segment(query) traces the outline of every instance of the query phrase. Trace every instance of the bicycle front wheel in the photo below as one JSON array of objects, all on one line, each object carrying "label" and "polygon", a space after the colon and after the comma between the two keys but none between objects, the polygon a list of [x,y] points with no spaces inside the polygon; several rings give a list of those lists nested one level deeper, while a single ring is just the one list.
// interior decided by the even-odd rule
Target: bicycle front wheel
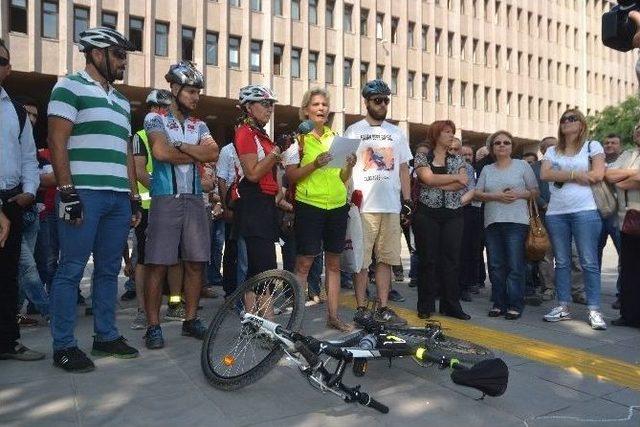
[{"label": "bicycle front wheel", "polygon": [[242,323],[243,313],[250,313],[271,320],[292,331],[297,331],[301,327],[304,305],[304,293],[295,276],[287,271],[279,270],[270,270],[255,276],[244,283],[228,298],[213,318],[204,339],[201,354],[201,366],[207,379],[214,387],[224,390],[232,390],[244,387],[255,382],[269,372],[278,362],[285,353],[279,344],[263,334],[251,324]]}]

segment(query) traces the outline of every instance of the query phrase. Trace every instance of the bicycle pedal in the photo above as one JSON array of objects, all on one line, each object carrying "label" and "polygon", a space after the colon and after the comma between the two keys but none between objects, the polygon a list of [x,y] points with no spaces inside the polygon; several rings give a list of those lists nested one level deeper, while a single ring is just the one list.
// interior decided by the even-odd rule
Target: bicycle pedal
[{"label": "bicycle pedal", "polygon": [[352,368],[353,374],[357,377],[361,377],[365,375],[367,371],[368,366],[368,362],[367,359],[360,358],[356,358],[353,362],[353,366]]}]

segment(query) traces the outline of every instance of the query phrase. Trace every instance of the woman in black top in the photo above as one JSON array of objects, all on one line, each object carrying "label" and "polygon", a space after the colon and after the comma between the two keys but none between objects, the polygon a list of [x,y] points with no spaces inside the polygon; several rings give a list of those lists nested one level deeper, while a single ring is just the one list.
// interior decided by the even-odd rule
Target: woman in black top
[{"label": "woman in black top", "polygon": [[430,153],[417,155],[414,161],[416,173],[422,185],[417,210],[413,222],[418,258],[418,316],[422,319],[428,318],[435,310],[435,300],[440,286],[441,290],[439,311],[443,314],[467,321],[471,317],[463,311],[459,301],[459,258],[464,223],[462,209],[460,189],[464,188],[468,181],[464,160],[458,155],[450,155],[447,151],[454,139],[455,125],[451,120],[433,122],[429,127],[428,140],[432,149]]}]

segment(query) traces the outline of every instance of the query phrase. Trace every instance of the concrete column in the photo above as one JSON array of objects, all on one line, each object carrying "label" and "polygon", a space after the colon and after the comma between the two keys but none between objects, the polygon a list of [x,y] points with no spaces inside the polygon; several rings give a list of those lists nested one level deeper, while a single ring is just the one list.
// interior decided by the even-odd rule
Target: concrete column
[{"label": "concrete column", "polygon": [[198,67],[202,71],[205,78],[205,94],[207,91],[207,83],[206,79],[207,75],[206,70],[206,35],[207,27],[206,22],[207,6],[206,2],[198,2],[196,5],[196,24],[193,58]]},{"label": "concrete column", "polygon": [[249,25],[244,25],[242,29],[240,51],[240,68],[242,75],[242,85],[250,84],[251,80],[250,59],[250,46],[252,37],[252,33],[250,31],[251,27],[252,17],[249,1],[248,1],[242,6],[243,23],[249,23]]},{"label": "concrete column", "polygon": [[176,1],[170,2],[171,16],[175,17],[175,25],[172,26],[173,22],[169,25],[168,46],[168,56],[172,64],[177,62],[182,59],[182,55],[181,51],[182,47],[181,39],[182,25],[182,0],[174,0]]},{"label": "concrete column", "polygon": [[28,42],[29,47],[28,56],[28,70],[34,72],[41,72],[41,39],[41,2],[29,2],[27,8]]},{"label": "concrete column", "polygon": [[59,38],[58,51],[59,49],[58,60],[58,75],[63,76],[69,73],[73,57],[73,53],[75,50],[73,38],[73,24],[74,20],[73,13],[73,3],[64,1],[59,3],[59,15],[60,19]]},{"label": "concrete column", "polygon": [[229,3],[225,1],[220,4],[220,28],[218,44],[218,61],[220,69],[220,78],[219,87],[222,93],[226,94],[227,97],[232,98],[238,94],[231,94],[228,81],[229,73],[228,61],[229,25],[230,18],[229,13]]},{"label": "concrete column", "polygon": [[[261,73],[263,76],[263,81],[266,86],[273,88],[273,32],[273,26],[274,18],[271,13],[273,9],[272,0],[263,0],[262,4],[263,18],[263,34],[258,37],[262,39],[261,64]],[[266,128],[267,132],[272,139],[275,137],[274,131],[276,119],[274,109],[274,113]]]},{"label": "concrete column", "polygon": [[143,42],[143,48],[145,64],[145,75],[144,80],[147,87],[154,86],[155,58],[155,9],[155,0],[145,0],[145,12],[146,18],[144,22],[143,35],[144,33]]}]

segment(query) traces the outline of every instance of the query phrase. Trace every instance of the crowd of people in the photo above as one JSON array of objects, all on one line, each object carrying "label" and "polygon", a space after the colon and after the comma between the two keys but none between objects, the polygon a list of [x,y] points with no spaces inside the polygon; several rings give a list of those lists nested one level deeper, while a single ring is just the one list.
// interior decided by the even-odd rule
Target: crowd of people
[{"label": "crowd of people", "polygon": [[[78,289],[90,255],[93,259],[90,314],[95,318],[92,355],[131,358],[139,355],[115,326],[118,280],[123,258],[130,283],[121,299],[137,299],[138,313],[130,328],[145,329],[144,344],[149,350],[165,347],[160,311],[164,294],[169,298],[165,319],[182,321],[181,335],[202,339],[207,330],[197,315],[201,297],[217,297],[216,285],[229,297],[240,282],[277,267],[276,242],[282,241],[283,268],[294,272],[308,296],[308,305],[326,303],[326,327],[349,333],[355,326],[339,314],[341,287],[354,288],[358,316],[372,314],[377,321],[397,325],[408,323],[387,304],[402,297],[391,285],[401,269],[401,241],[404,235],[411,250],[410,285],[417,288],[417,316],[425,320],[438,313],[462,320],[470,320],[461,303],[471,300],[486,282],[485,248],[492,301],[487,316],[518,320],[527,305],[555,299],[558,303],[543,319],[550,322],[570,319],[570,302],[587,304],[589,325],[596,330],[606,329],[600,302],[602,251],[610,236],[620,258],[616,325],[640,326],[640,268],[633,258],[640,248],[640,230],[635,230],[632,215],[640,206],[640,122],[634,131],[635,148],[622,152],[619,135],[609,135],[602,144],[589,138],[586,120],[578,109],[567,110],[561,116],[557,136],[542,139],[539,154],[527,153],[516,159],[514,137],[507,129],[494,132],[478,150],[455,137],[456,124],[446,119],[430,124],[427,139],[411,146],[403,130],[386,120],[392,90],[379,78],[366,83],[361,91],[367,116],[345,129],[343,141],[355,141],[358,148],[340,158],[330,153],[337,136],[329,126],[331,99],[326,89],[312,88],[303,94],[299,111],[300,125],[296,133],[272,140],[265,127],[272,119],[277,97],[267,85],[243,86],[238,95],[239,116],[233,140],[219,148],[205,123],[195,117],[204,75],[188,60],[172,65],[166,74],[167,87],[149,92],[143,129],[132,133],[130,103],[112,84],[123,76],[131,43],[115,30],[98,27],[80,34],[79,48],[86,58],[86,69],[61,78],[52,90],[47,110],[48,122],[47,148],[37,150],[32,129],[38,119],[38,105],[31,99],[12,100],[1,85],[10,72],[10,52],[0,43],[0,111],[2,122],[0,152],[0,359],[39,360],[46,356],[19,343],[19,327],[31,320],[20,313],[26,299],[28,313],[39,313],[51,328],[54,365],[70,372],[86,372],[96,368],[90,358],[79,348],[74,333],[78,303],[84,300]],[[524,250],[529,228],[531,202],[537,202],[553,248],[539,261],[528,261]],[[346,275],[341,260],[350,221],[361,223],[362,232],[357,265]],[[617,212],[604,218],[591,187],[605,180],[617,194]],[[374,313],[368,305],[370,281],[376,286]],[[131,260],[127,241],[131,233],[135,244]]]}]

